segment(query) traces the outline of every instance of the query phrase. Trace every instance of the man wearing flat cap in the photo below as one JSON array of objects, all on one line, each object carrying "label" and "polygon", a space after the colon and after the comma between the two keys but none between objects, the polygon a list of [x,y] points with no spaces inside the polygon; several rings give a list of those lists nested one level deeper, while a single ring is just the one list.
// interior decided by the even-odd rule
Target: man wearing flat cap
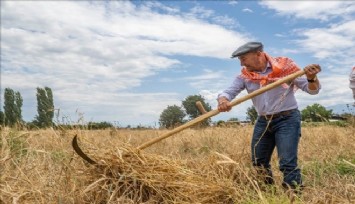
[{"label": "man wearing flat cap", "polygon": [[[301,133],[301,117],[295,96],[295,90],[299,89],[312,95],[318,94],[321,87],[317,75],[321,70],[321,67],[316,64],[309,64],[304,69],[306,77],[298,77],[288,84],[284,84],[272,89],[252,98],[253,105],[257,111],[258,115],[254,128],[251,145],[251,155],[253,164],[261,174],[265,176],[265,184],[274,184],[270,163],[271,157],[274,149],[276,146],[279,162],[279,168],[283,175],[283,186],[288,189],[298,189],[303,186],[300,170],[298,166],[298,146]],[[232,55],[232,58],[238,58],[242,67],[241,72],[234,80],[228,88],[218,95],[218,110],[222,112],[230,111],[232,107],[230,101],[236,97],[241,91],[245,89],[250,93],[260,88],[281,78],[300,70],[300,69],[292,59],[285,57],[272,57],[263,51],[263,44],[260,42],[249,42],[239,47]]]},{"label": "man wearing flat cap", "polygon": [[263,51],[263,47],[262,43],[258,42],[251,42],[247,43],[240,47],[235,51],[232,54],[232,58],[234,58],[245,54],[249,52],[262,51]]}]

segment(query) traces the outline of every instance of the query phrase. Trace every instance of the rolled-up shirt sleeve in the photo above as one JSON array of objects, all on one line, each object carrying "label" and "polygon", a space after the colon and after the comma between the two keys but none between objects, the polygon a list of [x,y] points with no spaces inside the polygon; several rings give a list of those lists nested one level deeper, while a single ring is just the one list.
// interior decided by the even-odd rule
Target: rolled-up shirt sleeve
[{"label": "rolled-up shirt sleeve", "polygon": [[300,89],[305,92],[311,94],[309,95],[314,95],[318,94],[321,88],[321,86],[319,83],[318,89],[314,90],[310,90],[308,87],[308,82],[306,78],[304,77],[299,77],[294,80],[295,85]]},{"label": "rolled-up shirt sleeve", "polygon": [[229,87],[219,94],[217,99],[221,97],[225,97],[230,101],[234,99],[241,91],[245,89],[245,86],[244,79],[243,79],[239,76],[237,76],[233,81],[231,85]]}]

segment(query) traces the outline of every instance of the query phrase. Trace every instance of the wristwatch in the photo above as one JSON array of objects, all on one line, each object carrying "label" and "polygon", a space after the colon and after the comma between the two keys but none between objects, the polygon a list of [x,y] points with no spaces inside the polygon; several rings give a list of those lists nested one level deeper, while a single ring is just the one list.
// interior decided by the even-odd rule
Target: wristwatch
[{"label": "wristwatch", "polygon": [[306,80],[310,83],[312,83],[316,82],[317,78],[317,76],[316,76],[312,79],[308,79]]}]

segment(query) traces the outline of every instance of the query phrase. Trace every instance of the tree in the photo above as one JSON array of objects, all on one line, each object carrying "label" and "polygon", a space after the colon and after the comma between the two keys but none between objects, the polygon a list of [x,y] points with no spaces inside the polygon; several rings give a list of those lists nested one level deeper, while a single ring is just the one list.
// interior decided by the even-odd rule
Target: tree
[{"label": "tree", "polygon": [[234,117],[231,118],[226,121],[233,122],[238,122],[240,120],[238,118]]},{"label": "tree", "polygon": [[102,122],[89,122],[88,125],[87,124],[89,130],[94,130],[103,129],[112,128],[114,127],[112,123],[104,121]]},{"label": "tree", "polygon": [[[201,115],[201,114],[197,107],[196,106],[196,102],[199,101],[201,102],[204,108],[207,112],[211,111],[211,106],[207,103],[206,103],[204,98],[200,95],[190,95],[183,101],[182,102],[183,107],[185,108],[186,113],[189,117],[191,120]],[[211,119],[209,118],[202,122],[201,121],[201,125],[206,126],[207,126],[211,123]]]},{"label": "tree", "polygon": [[329,120],[332,115],[332,110],[328,110],[323,106],[317,103],[314,104],[303,109],[301,112],[302,117],[302,121],[310,121],[314,122],[329,121]]},{"label": "tree", "polygon": [[183,111],[181,107],[174,105],[173,106],[169,106],[165,109],[163,111],[160,116],[159,122],[161,127],[170,128],[175,126],[184,122],[184,118],[186,115],[184,111]]},{"label": "tree", "polygon": [[5,119],[4,112],[2,111],[0,111],[0,126],[5,124]]},{"label": "tree", "polygon": [[236,125],[240,125],[240,122],[238,118],[234,117],[233,117],[229,119],[228,119],[226,123],[228,126],[229,127],[235,127]]},{"label": "tree", "polygon": [[53,96],[52,91],[49,87],[41,88],[37,87],[37,95],[36,93],[37,99],[37,108],[38,116],[37,114],[35,123],[40,127],[51,127],[53,124],[54,111]]},{"label": "tree", "polygon": [[258,114],[254,106],[250,106],[252,107],[247,108],[247,113],[246,111],[247,116],[246,119],[251,121],[252,123],[253,124],[254,124],[258,116]]},{"label": "tree", "polygon": [[11,89],[9,88],[5,88],[4,95],[4,119],[5,125],[12,127],[17,124],[23,122],[22,119],[22,113],[21,109],[23,104],[23,100],[20,93],[19,92],[15,92]]},{"label": "tree", "polygon": [[16,108],[15,110],[16,114],[15,112],[17,119],[17,121],[22,123],[23,119],[22,121],[22,110],[23,100],[20,93],[18,92],[16,92],[15,94],[15,98]]}]

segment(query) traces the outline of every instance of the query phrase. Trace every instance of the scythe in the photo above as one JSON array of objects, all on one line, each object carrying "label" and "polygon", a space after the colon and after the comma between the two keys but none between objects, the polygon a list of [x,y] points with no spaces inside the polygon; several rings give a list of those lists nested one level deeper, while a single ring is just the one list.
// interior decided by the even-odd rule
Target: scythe
[{"label": "scythe", "polygon": [[[148,147],[181,131],[195,125],[196,124],[216,115],[220,113],[219,109],[215,109],[203,114],[196,118],[178,127],[177,127],[170,131],[141,145],[137,147],[137,149],[142,150]],[[286,83],[295,79],[296,78],[301,76],[305,74],[305,70],[300,70],[283,78],[278,80],[242,97],[231,101],[231,105],[232,107],[263,93],[280,85],[284,83]],[[75,136],[72,141],[72,145],[76,153],[86,161],[90,163],[91,164],[97,164],[96,162],[91,159],[82,151],[78,145],[77,140],[77,136]]]}]

